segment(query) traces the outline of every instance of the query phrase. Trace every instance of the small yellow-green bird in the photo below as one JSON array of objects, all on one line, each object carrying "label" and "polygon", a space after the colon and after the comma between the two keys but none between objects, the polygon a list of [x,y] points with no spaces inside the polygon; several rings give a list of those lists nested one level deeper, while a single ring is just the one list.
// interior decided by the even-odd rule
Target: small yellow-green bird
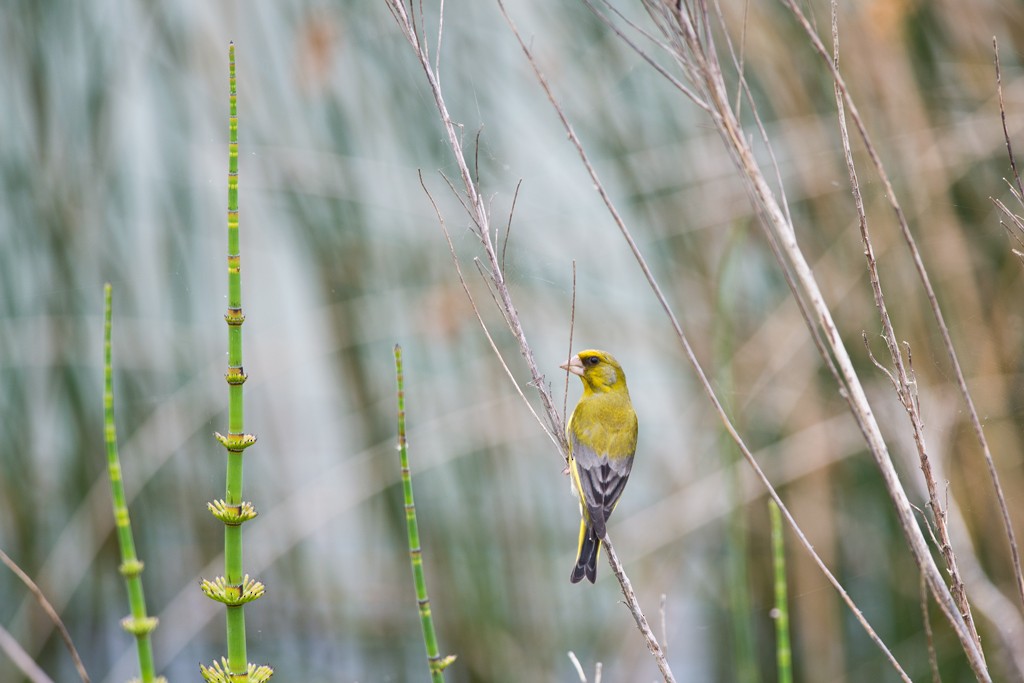
[{"label": "small yellow-green bird", "polygon": [[574,488],[580,500],[581,520],[577,561],[570,578],[573,584],[586,577],[592,584],[596,581],[597,563],[601,542],[605,535],[607,522],[624,488],[632,467],[638,434],[638,421],[630,400],[624,373],[620,365],[609,353],[598,350],[584,350],[574,356],[561,368],[579,376],[583,384],[583,393],[567,425],[567,437],[570,449],[569,466]]}]

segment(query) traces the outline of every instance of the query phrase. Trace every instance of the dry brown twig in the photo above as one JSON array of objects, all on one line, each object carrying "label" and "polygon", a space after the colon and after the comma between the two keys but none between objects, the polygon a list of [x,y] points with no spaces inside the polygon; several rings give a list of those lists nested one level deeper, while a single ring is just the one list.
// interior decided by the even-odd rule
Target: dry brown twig
[{"label": "dry brown twig", "polygon": [[[871,352],[866,333],[863,338],[871,361],[887,375],[909,420],[928,497],[936,538],[936,545],[942,554],[949,574],[950,592],[979,651],[982,646],[974,622],[964,583],[959,570],[947,525],[946,513],[941,502],[926,443],[915,374],[913,370],[910,346],[905,343],[906,361],[902,353],[885,300],[850,142],[846,118],[843,92],[837,82],[834,86],[837,109],[837,116],[844,158],[847,166],[851,191],[857,216],[872,292],[882,325],[882,336],[888,350],[893,367],[891,371],[880,364]],[[839,38],[837,3],[831,0],[831,25],[833,45],[833,66],[839,74]]]},{"label": "dry brown twig", "polygon": [[30,683],[54,683],[52,679],[42,670],[32,657],[10,633],[0,624],[0,653],[4,654]]},{"label": "dry brown twig", "polygon": [[996,82],[999,108],[1003,134],[1013,178],[1017,191],[1018,197],[1024,195],[1024,186],[1017,168],[1016,161],[1008,129],[1002,87],[1002,81],[1001,64],[999,55],[998,40],[993,36],[993,46]]},{"label": "dry brown twig", "polygon": [[85,683],[90,681],[88,674],[65,626],[56,611],[47,599],[39,587],[4,551],[0,550],[0,561],[10,569],[29,590],[57,629],[63,641],[71,656],[78,674]]},{"label": "dry brown twig", "polygon": [[[422,26],[417,27],[414,6],[410,1],[408,9],[401,0],[385,0],[402,33],[415,52],[426,77],[463,182],[464,191],[456,193],[476,227],[474,233],[479,240],[487,259],[488,276],[491,280],[499,297],[501,310],[519,346],[550,422],[544,429],[557,436],[564,458],[567,451],[563,429],[554,406],[554,402],[527,341],[516,308],[506,285],[491,231],[489,213],[467,164],[459,132],[448,111],[441,89],[438,70],[439,58],[431,65],[428,45],[421,39]],[[443,28],[443,1],[438,29],[439,43]]]},{"label": "dry brown twig", "polygon": [[925,632],[930,670],[931,670],[933,683],[941,683],[941,679],[939,671],[928,607],[929,600],[928,588],[924,577],[922,574],[919,581],[919,586],[920,604],[922,612],[922,621]]},{"label": "dry brown twig", "polygon": [[[1016,165],[1016,161],[1007,125],[1005,105],[1003,97],[1001,67],[997,41],[993,37],[993,45],[998,101],[1004,138],[1012,174],[1012,181],[1007,181],[1010,191],[1020,205],[1024,206],[1024,188]],[[1024,262],[1024,219],[1012,211],[998,198],[991,199],[1010,222],[1010,224],[1000,221],[1008,233],[1016,242],[1019,248],[1012,248],[1011,251]],[[1021,592],[1022,603],[1024,603],[1024,588]]]},{"label": "dry brown twig", "polygon": [[[763,215],[769,219],[763,226],[774,235],[783,248],[800,286],[814,310],[834,360],[842,375],[841,387],[879,469],[911,550],[937,602],[956,633],[978,680],[991,680],[985,660],[972,629],[960,613],[959,606],[930,554],[927,543],[915,519],[905,491],[896,471],[868,400],[815,279],[795,238],[794,226],[787,221],[765,180],[735,118],[722,93],[724,86],[713,49],[706,43],[709,32],[705,4],[703,13],[694,11],[689,3],[687,9],[668,14],[648,2],[648,6],[664,27],[675,34],[684,51],[675,55],[692,78],[704,83],[719,115],[714,121],[736,160]],[[814,47],[827,61],[835,82],[863,137],[870,140],[840,74],[809,23],[792,0],[782,1],[799,20]],[[912,248],[920,277],[927,283],[927,275],[916,249]],[[891,186],[887,182],[889,200],[895,203]],[[908,230],[903,230],[908,244],[914,244]],[[895,205],[901,225],[905,225],[901,210]],[[934,295],[926,284],[930,302],[935,303]],[[698,34],[697,25],[705,26],[704,36]],[[939,311],[937,318],[944,329]]]},{"label": "dry brown twig", "polygon": [[[928,550],[852,364],[811,271],[797,243],[787,208],[779,203],[760,170],[726,94],[721,69],[716,56],[706,1],[678,2],[675,9],[649,0],[644,3],[667,40],[659,44],[676,59],[693,88],[675,79],[637,49],[650,63],[709,114],[743,176],[767,234],[799,303],[809,311],[809,327],[828,362],[834,357],[838,381],[882,474],[910,546],[931,592],[958,636],[979,681],[991,680],[972,625],[961,616],[961,603],[946,586]],[[436,64],[431,68],[428,50],[419,40],[419,31],[399,0],[388,0],[388,4],[423,66],[466,187],[463,204],[473,221],[489,263],[488,275],[500,308],[519,344],[550,420],[552,439],[556,435],[565,456],[559,419],[552,409],[550,395],[535,364],[507,290],[492,244],[486,208],[481,200],[464,161],[459,137],[441,96]],[[840,103],[845,102],[881,176],[933,308],[998,493],[1018,577],[1018,589],[1024,599],[1015,542],[991,456],[927,274],[885,172],[835,65],[830,63]],[[613,204],[596,177],[569,122],[548,89],[531,55],[517,34],[521,44],[608,207],[672,323],[703,384],[709,386],[678,323]],[[912,373],[905,368],[894,333],[885,335],[897,371],[895,384],[912,422],[920,420]],[[709,392],[722,420],[806,547],[811,547],[736,433],[715,395]],[[910,680],[812,549],[813,557],[905,680]],[[792,0],[782,0],[802,23],[814,46],[828,62],[828,54]],[[935,519],[945,516],[931,495]],[[609,542],[609,561],[617,562]],[[919,442],[919,452],[926,453],[923,440]],[[643,618],[637,606],[638,623]]]},{"label": "dry brown twig", "polygon": [[[863,121],[841,74],[809,21],[793,0],[782,0],[801,25],[816,52],[822,57],[830,70],[836,87],[849,110],[859,135],[883,185],[884,193],[894,213],[902,235],[914,262],[916,271],[927,298],[956,378],[959,391],[964,401],[992,483],[1011,555],[1018,596],[1024,606],[1024,579],[1018,546],[998,473],[979,417],[969,390],[943,314],[922,257],[881,158]],[[967,652],[977,675],[979,661]],[[983,665],[983,656],[979,647],[976,654]]]},{"label": "dry brown twig", "polygon": [[946,513],[951,535],[959,539],[958,546],[960,571],[971,591],[972,606],[989,621],[1001,646],[1000,654],[1005,665],[1016,667],[1016,680],[1024,680],[1024,649],[1020,647],[1021,635],[1024,631],[1024,621],[1015,600],[1008,598],[993,582],[983,567],[972,545],[969,530],[954,498],[946,505]]},{"label": "dry brown twig", "polygon": [[[572,292],[570,312],[570,321],[568,347],[566,358],[571,358],[573,347],[573,338],[575,326],[576,290],[577,277],[576,270],[576,262],[573,258],[572,265]],[[562,421],[566,421],[569,380],[570,373],[565,372],[565,384],[563,396]]]},{"label": "dry brown twig", "polygon": [[[416,24],[415,6],[411,0],[408,7],[400,0],[385,0],[401,31],[415,52],[425,74],[463,182],[463,192],[454,192],[476,227],[474,231],[484,252],[487,268],[481,272],[489,282],[490,290],[518,344],[532,376],[532,383],[540,396],[548,421],[546,426],[530,405],[531,410],[567,461],[568,448],[561,419],[556,410],[544,376],[538,369],[503,274],[500,258],[494,246],[496,236],[491,234],[489,213],[467,164],[460,137],[445,103],[437,70],[439,57],[432,66],[428,46],[420,39],[424,29]],[[609,563],[620,585],[628,607],[656,661],[666,683],[675,683],[671,669],[643,613],[627,575],[617,557],[610,539],[606,535],[604,542]],[[529,404],[488,331],[470,293],[439,209],[427,192],[444,232],[463,287],[491,345],[520,395]],[[443,19],[439,20],[439,45]],[[455,191],[453,184],[448,180],[449,186]]]},{"label": "dry brown twig", "polygon": [[661,626],[661,633],[662,639],[661,641],[663,649],[667,652],[668,644],[666,620],[667,604],[667,594],[662,593],[660,601],[660,608],[659,610]]},{"label": "dry brown twig", "polygon": [[[664,37],[660,43],[676,61],[695,94],[693,98],[708,114],[745,183],[769,242],[780,257],[782,271],[792,273],[791,286],[798,302],[804,301],[813,315],[808,321],[812,334],[820,334],[827,348],[824,359],[835,364],[841,393],[847,401],[878,467],[913,555],[941,609],[956,633],[976,675],[982,681],[991,680],[983,655],[930,553],[928,545],[914,517],[913,511],[858,376],[813,273],[796,239],[795,228],[765,177],[729,99],[713,36],[707,0],[694,0],[669,3],[658,0],[644,0],[645,7]],[[828,53],[792,0],[782,1],[801,20],[815,48],[828,60]],[[863,137],[868,137],[837,70],[830,64],[834,78]],[[919,254],[913,249],[922,279],[927,282]],[[937,315],[946,340],[948,335],[938,310]],[[960,380],[961,388],[971,406],[964,382]],[[926,285],[933,305],[936,300]],[[891,185],[887,184],[888,196],[892,197]],[[897,214],[906,225],[897,204]]]},{"label": "dry brown twig", "polygon": [[421,172],[419,176],[421,185],[433,208],[447,242],[460,283],[473,309],[474,315],[481,326],[486,338],[518,394],[526,404],[531,413],[556,447],[561,447],[559,442],[548,429],[542,419],[536,412],[522,390],[504,359],[479,311],[474,298],[462,273],[461,266],[445,222],[443,215],[426,186]]},{"label": "dry brown twig", "polygon": [[[769,494],[777,504],[802,545],[863,627],[905,682],[911,680],[848,594],[812,546],[732,423],[694,352],[686,335],[640,250],[593,166],[565,113],[552,91],[531,52],[505,10],[502,0],[497,1],[505,18],[567,133],[596,189],[634,256],[673,327],[677,337],[702,386],[727,431]],[[677,88],[689,97],[694,98],[693,91],[672,81]],[[819,337],[815,334],[815,339],[824,354],[825,352]],[[797,299],[802,311],[807,311],[799,295]],[[705,110],[702,100],[694,99],[698,106]],[[776,248],[773,236],[769,235],[769,242]],[[644,632],[644,626],[638,618],[638,626]],[[591,9],[595,9],[591,3],[584,1]],[[636,49],[634,44],[623,38]]]}]

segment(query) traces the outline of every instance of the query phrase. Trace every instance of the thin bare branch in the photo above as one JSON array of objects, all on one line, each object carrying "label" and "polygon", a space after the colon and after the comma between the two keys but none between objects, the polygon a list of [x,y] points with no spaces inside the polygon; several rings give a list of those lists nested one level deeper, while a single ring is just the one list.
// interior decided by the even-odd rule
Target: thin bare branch
[{"label": "thin bare branch", "polygon": [[[1004,529],[1012,555],[1019,599],[1024,606],[1024,576],[1021,572],[1021,565],[1017,543],[1000,481],[983,428],[968,387],[946,323],[921,255],[883,163],[842,75],[809,21],[794,0],[781,0],[799,22],[815,50],[829,68],[836,88],[840,91],[879,178],[882,182],[885,196],[894,212],[902,235],[914,262],[916,271],[923,287],[956,377],[959,390],[965,402],[976,437],[982,449],[987,468],[996,494]],[[988,676],[981,651],[978,647],[965,648],[976,674]],[[963,644],[964,634],[957,628]],[[939,604],[946,610],[943,601],[939,599]]]},{"label": "thin bare branch", "polygon": [[997,39],[993,36],[993,45],[995,69],[996,82],[1000,114],[1003,133],[1008,156],[1017,190],[1020,195],[1024,195],[1024,188],[1017,167],[1010,136],[1008,131],[1005,107],[1003,96],[1000,59]]},{"label": "thin bare branch", "polygon": [[[503,271],[491,237],[489,215],[470,173],[455,127],[447,110],[437,76],[433,72],[424,47],[419,44],[408,14],[399,0],[386,0],[399,26],[416,52],[431,88],[449,142],[465,186],[465,202],[478,230],[477,235],[483,247],[490,270],[487,274],[500,301],[499,307],[519,345],[522,354],[533,376],[533,383],[539,394],[552,430],[547,429],[513,379],[516,389],[555,443],[564,458],[568,462],[568,447],[561,420],[554,407],[548,386],[537,368],[531,348],[526,338],[504,277]],[[606,540],[610,562],[625,595],[633,593],[625,572],[612,551],[611,544]],[[654,653],[667,683],[674,683],[669,666],[663,656],[658,659],[659,647],[647,628],[647,645]],[[470,292],[462,275],[450,236],[445,228],[445,234],[465,292],[469,296]],[[639,624],[646,621],[633,594],[629,606]],[[513,377],[484,325],[485,334],[507,373]],[[431,200],[443,228],[444,222],[435,202]],[[482,319],[474,303],[474,311],[482,324]]]},{"label": "thin bare branch", "polygon": [[[576,259],[572,260],[572,289],[570,319],[570,327],[568,345],[567,359],[572,357],[575,317],[576,293]],[[568,389],[570,378],[570,373],[567,369],[565,372],[565,383],[563,395],[563,406],[562,419],[567,425],[567,403]]]},{"label": "thin bare branch", "polygon": [[0,649],[30,683],[55,683],[37,664],[32,657],[10,633],[0,624]]},{"label": "thin bare branch", "polygon": [[666,683],[674,683],[675,679],[668,664],[663,651],[652,631],[642,611],[628,576],[624,572],[615,552],[609,536],[606,534],[603,541],[611,568],[620,583],[627,606],[633,616],[638,628],[643,636],[649,650],[652,654]]},{"label": "thin bare branch", "polygon": [[504,237],[501,255],[501,268],[503,272],[505,269],[506,255],[511,229],[512,221],[522,182],[522,178],[517,182],[515,191],[513,196],[512,205],[509,212],[509,216]]},{"label": "thin bare branch", "polygon": [[[1012,226],[1001,220],[1000,223],[1007,232],[1011,238],[1015,240],[1020,248],[1011,248],[1011,252],[1024,262],[1024,219],[1011,211],[1002,201],[997,198],[990,198],[1004,215],[1010,222]],[[1014,187],[1010,185],[1011,192],[1015,192]]]},{"label": "thin bare branch", "polygon": [[[480,149],[480,139],[483,127],[481,126],[477,131],[475,138],[474,151],[474,180],[479,186],[480,180],[479,153]],[[510,221],[511,219],[511,213],[510,215]]]},{"label": "thin bare branch", "polygon": [[568,656],[576,671],[580,681],[580,683],[586,683],[587,679],[584,671],[582,666],[577,657],[573,651],[569,651]]},{"label": "thin bare branch", "polygon": [[468,166],[460,135],[448,111],[443,95],[437,73],[431,64],[427,48],[421,41],[414,27],[415,19],[400,0],[385,0],[401,31],[415,52],[425,75],[462,180],[463,191],[457,193],[476,227],[475,233],[480,241],[487,261],[488,273],[500,301],[500,307],[530,372],[532,379],[531,383],[536,389],[549,422],[545,431],[554,435],[563,459],[568,460],[568,447],[565,439],[564,430],[543,374],[538,368],[532,349],[527,340],[516,308],[504,278],[504,273],[492,239],[489,214]]},{"label": "thin bare branch", "polygon": [[[738,54],[732,49],[731,40],[729,44],[730,52],[737,70],[737,86],[735,100],[733,107],[739,117],[742,113],[741,107],[743,100],[744,92],[748,90],[744,71],[747,25],[749,2],[744,1],[743,16],[740,40],[740,50]],[[717,6],[719,12],[720,22],[724,27],[724,21],[721,15],[721,7]]]},{"label": "thin bare branch", "polygon": [[22,570],[4,551],[0,549],[0,562],[7,566],[29,590],[57,629],[72,659],[78,673],[84,683],[89,683],[90,679],[87,672],[67,630],[60,617],[45,596],[42,591],[29,575]]},{"label": "thin bare branch", "polygon": [[925,630],[929,661],[933,683],[941,683],[941,677],[939,671],[928,607],[929,599],[928,588],[924,577],[922,573],[919,582],[919,598],[922,614],[922,622]]},{"label": "thin bare branch", "polygon": [[917,523],[870,404],[815,277],[796,239],[794,227],[768,184],[748,143],[744,131],[731,107],[709,26],[706,1],[679,2],[672,8],[654,0],[643,0],[652,18],[661,27],[673,49],[672,55],[687,76],[705,95],[714,112],[711,119],[748,187],[766,233],[772,234],[785,258],[784,268],[792,268],[798,301],[804,296],[827,345],[828,351],[841,375],[840,389],[865,438],[892,501],[909,546],[944,614],[953,627],[978,678],[984,681],[990,680],[984,660],[947,587]]},{"label": "thin bare branch", "polygon": [[[1021,635],[1024,631],[1024,620],[1014,600],[1007,598],[999,587],[995,585],[986,573],[974,551],[961,554],[961,570],[965,580],[970,587],[973,607],[986,618],[1001,646],[1001,654],[1005,656],[1005,663],[1015,666],[1015,675],[1011,679],[1019,681],[1024,680],[1024,650],[1021,646]],[[958,538],[964,539],[961,545],[970,543],[970,536],[966,525],[955,502],[951,501],[946,507],[948,517],[952,533]]]},{"label": "thin bare branch", "polygon": [[[716,2],[715,7],[717,16],[727,48],[737,73],[737,103],[735,107],[735,115],[738,121],[740,116],[742,100],[739,95],[742,94],[750,105],[750,112],[772,166],[779,195],[779,203],[784,211],[786,220],[789,224],[793,222],[782,176],[781,170],[758,107],[745,76],[743,68],[742,51],[744,46],[741,41],[741,54],[738,56],[730,37],[720,5]],[[740,41],[745,40],[747,2],[744,7],[743,37]]]},{"label": "thin bare branch", "polygon": [[[710,383],[688,339],[641,252],[599,177],[574,130],[525,42],[508,15],[502,2],[497,1],[505,19],[520,45],[550,103],[561,121],[585,168],[620,232],[626,241],[655,295],[670,321],[687,358],[694,370],[701,385],[728,433],[740,449],[744,457],[779,508],[800,542],[847,605],[870,638],[880,649],[903,680],[910,682],[909,677],[842,586],[825,564],[806,537],[737,431]],[[816,297],[815,311],[825,307],[815,284],[809,291],[809,297]],[[830,344],[838,343],[838,335],[833,324],[825,327]],[[784,213],[776,208],[772,216],[777,224],[785,221]],[[852,373],[852,365],[843,347],[842,353],[847,363],[844,369]],[[922,552],[927,556],[929,551],[921,537]],[[758,211],[767,211],[772,207],[758,204]],[[774,244],[777,236],[769,234],[769,243]],[[703,55],[698,55],[695,62],[704,63]],[[771,197],[770,189],[763,185],[762,190]],[[642,615],[633,614],[639,625]],[[823,346],[819,346],[823,356],[828,356]],[[909,512],[909,503],[903,493],[903,499]],[[752,155],[748,152],[748,162],[753,163]],[[790,240],[796,244],[790,227]],[[867,403],[858,384],[861,399]],[[713,113],[712,118],[717,121],[719,114]],[[879,433],[877,439],[884,446]],[[809,272],[805,261],[802,266]],[[799,293],[796,300],[802,302]],[[868,407],[867,416],[872,415]],[[681,13],[685,18],[690,15]],[[812,334],[818,342],[816,334]]]},{"label": "thin bare branch", "polygon": [[523,400],[543,431],[552,441],[556,448],[560,448],[561,444],[537,413],[521,389],[512,372],[505,361],[480,313],[461,270],[461,266],[444,219],[431,194],[427,189],[420,171],[419,175],[421,186],[426,194],[434,210],[445,237],[460,282],[473,310],[474,314],[494,352],[516,391]]},{"label": "thin bare branch", "polygon": [[[438,86],[440,86],[441,73],[440,68],[441,49],[443,36],[444,8],[444,0],[439,0],[438,28],[435,55],[434,72],[437,77]],[[421,3],[421,17],[423,16]],[[478,142],[479,140],[479,132],[478,134]]]},{"label": "thin bare branch", "polygon": [[[694,91],[669,72],[626,34],[606,15],[597,8],[591,0],[582,0],[591,12],[597,17],[620,39],[678,90],[700,108],[710,113],[710,108],[704,100]],[[657,46],[667,50],[669,47],[659,42],[655,36],[647,32],[624,16],[619,9],[612,5],[609,0],[603,0],[604,4],[624,23]]]},{"label": "thin bare branch", "polygon": [[[949,576],[949,591],[979,652],[984,656],[963,581],[958,568],[955,554],[946,523],[946,515],[938,494],[938,489],[925,440],[924,429],[910,357],[910,347],[906,344],[907,362],[903,358],[886,303],[875,257],[859,182],[848,133],[843,95],[837,82],[834,89],[840,135],[869,275],[871,287],[883,328],[883,336],[895,371],[886,370],[872,354],[865,335],[864,339],[872,362],[885,373],[892,383],[910,423],[938,539],[937,545],[944,559]],[[833,46],[832,66],[839,74],[839,36],[837,2],[831,1],[831,22]]]},{"label": "thin bare branch", "polygon": [[862,331],[862,339],[870,360],[875,367],[886,375],[895,390],[896,389],[898,393],[900,389],[900,385],[894,374],[885,366],[876,359],[871,348],[867,333]]},{"label": "thin bare branch", "polygon": [[[568,656],[576,671],[581,683],[587,683],[586,675],[581,664],[573,651],[569,651]],[[595,665],[595,675],[593,683],[601,683],[603,666],[601,662],[597,662]]]},{"label": "thin bare branch", "polygon": [[663,593],[661,596],[659,609],[661,625],[661,643],[663,651],[667,652],[668,647],[667,636],[666,616],[667,608],[667,595]]}]

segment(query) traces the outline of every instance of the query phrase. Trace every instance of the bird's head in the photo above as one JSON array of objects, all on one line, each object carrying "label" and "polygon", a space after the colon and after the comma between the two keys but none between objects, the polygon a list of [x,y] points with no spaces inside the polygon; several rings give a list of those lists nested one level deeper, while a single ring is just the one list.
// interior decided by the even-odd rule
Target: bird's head
[{"label": "bird's head", "polygon": [[621,367],[612,355],[603,351],[590,349],[579,352],[566,363],[559,367],[579,376],[583,382],[586,389],[595,392],[606,392],[614,390],[622,390],[626,389],[625,376]]}]

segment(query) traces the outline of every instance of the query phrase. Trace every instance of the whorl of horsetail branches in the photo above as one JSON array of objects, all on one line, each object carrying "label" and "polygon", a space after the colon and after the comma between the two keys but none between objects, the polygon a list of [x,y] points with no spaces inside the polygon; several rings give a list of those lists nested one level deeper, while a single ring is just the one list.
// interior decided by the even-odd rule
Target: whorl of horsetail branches
[{"label": "whorl of horsetail branches", "polygon": [[228,369],[225,376],[228,386],[228,434],[215,434],[227,454],[226,491],[224,499],[207,503],[210,513],[225,524],[225,576],[201,581],[201,590],[210,598],[226,606],[227,656],[209,666],[200,665],[202,675],[209,683],[259,683],[270,678],[274,671],[269,667],[248,663],[244,605],[264,595],[264,585],[244,574],[243,566],[242,525],[257,515],[254,505],[242,499],[243,471],[243,456],[247,448],[256,442],[256,437],[244,432],[243,387],[246,377],[242,362],[242,327],[245,317],[242,309],[238,197],[238,142],[237,93],[233,42],[229,48],[229,151],[227,223],[228,235],[227,271],[228,275],[228,308],[224,317],[228,327]]}]

